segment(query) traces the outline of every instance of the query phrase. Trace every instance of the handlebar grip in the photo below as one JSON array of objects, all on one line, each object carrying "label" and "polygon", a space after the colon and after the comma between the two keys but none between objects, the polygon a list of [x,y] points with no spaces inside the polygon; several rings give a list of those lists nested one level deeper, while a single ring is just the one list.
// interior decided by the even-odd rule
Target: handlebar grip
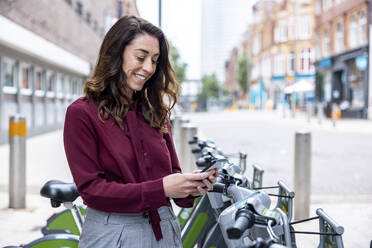
[{"label": "handlebar grip", "polygon": [[253,226],[255,220],[254,215],[249,209],[243,208],[244,209],[239,209],[237,214],[236,215],[236,220],[233,226],[227,229],[228,238],[231,239],[239,239],[242,235],[246,229],[248,229]]},{"label": "handlebar grip", "polygon": [[225,184],[221,183],[214,183],[213,186],[212,192],[223,193],[224,193],[225,188]]},{"label": "handlebar grip", "polygon": [[207,164],[207,162],[204,157],[201,157],[197,159],[196,164],[198,167],[205,167]]},{"label": "handlebar grip", "polygon": [[194,136],[191,141],[190,139],[188,142],[188,144],[197,144],[198,142],[198,137]]},{"label": "handlebar grip", "polygon": [[212,166],[215,162],[211,156],[210,155],[207,155],[203,156],[197,159],[196,164],[199,167],[206,167],[203,169],[207,169]]},{"label": "handlebar grip", "polygon": [[195,148],[194,148],[190,151],[194,154],[199,153],[203,150],[201,148],[197,147]]}]

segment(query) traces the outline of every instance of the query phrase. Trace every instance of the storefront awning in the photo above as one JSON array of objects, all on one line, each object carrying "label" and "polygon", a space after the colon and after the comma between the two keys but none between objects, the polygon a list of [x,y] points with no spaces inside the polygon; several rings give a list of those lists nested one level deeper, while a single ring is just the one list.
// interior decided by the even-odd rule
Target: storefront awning
[{"label": "storefront awning", "polygon": [[289,94],[295,92],[297,93],[302,92],[307,92],[314,91],[315,89],[315,84],[312,80],[308,80],[302,79],[291,85],[289,85],[284,88],[284,92]]}]

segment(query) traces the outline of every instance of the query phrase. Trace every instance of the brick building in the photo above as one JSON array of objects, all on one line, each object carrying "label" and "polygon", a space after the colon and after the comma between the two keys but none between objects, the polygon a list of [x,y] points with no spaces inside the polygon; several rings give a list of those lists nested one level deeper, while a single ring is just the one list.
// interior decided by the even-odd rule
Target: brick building
[{"label": "brick building", "polygon": [[[247,42],[248,46],[249,56],[253,65],[251,76],[250,96],[251,100],[251,104],[258,108],[262,108],[266,105],[275,108],[284,98],[286,88],[291,85],[300,82],[305,82],[313,86],[315,78],[315,72],[313,64],[315,57],[314,21],[315,5],[312,0],[300,0],[302,1],[290,0],[277,1],[269,0],[259,0],[253,7],[253,21],[248,29],[249,33]],[[313,89],[303,93],[299,88],[298,92],[294,92],[298,99],[299,105],[306,105],[306,99],[311,99],[314,93]]]},{"label": "brick building", "polygon": [[316,71],[324,77],[320,85],[324,93],[324,102],[328,104],[333,103],[339,104],[342,109],[342,117],[366,118],[368,111],[368,71],[369,36],[368,27],[370,23],[370,1],[362,0],[316,0],[316,29],[318,32],[316,36]]}]

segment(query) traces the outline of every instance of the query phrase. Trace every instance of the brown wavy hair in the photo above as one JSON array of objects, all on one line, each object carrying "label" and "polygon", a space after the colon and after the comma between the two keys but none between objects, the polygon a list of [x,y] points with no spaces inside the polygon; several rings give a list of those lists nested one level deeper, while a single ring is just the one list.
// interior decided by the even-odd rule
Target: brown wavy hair
[{"label": "brown wavy hair", "polygon": [[[167,132],[166,123],[171,110],[177,102],[177,97],[179,85],[175,78],[174,72],[171,66],[169,58],[169,46],[164,34],[159,28],[141,18],[133,16],[127,16],[118,20],[111,28],[105,36],[100,49],[98,60],[92,75],[85,83],[84,88],[84,96],[87,101],[94,102],[98,107],[98,116],[101,121],[107,120],[111,116],[119,127],[123,130],[125,117],[133,102],[132,95],[128,95],[126,76],[122,68],[123,60],[123,55],[125,47],[130,44],[137,35],[147,34],[158,39],[160,53],[157,66],[155,72],[144,85],[141,91],[136,91],[135,96],[138,102],[138,106],[144,118],[152,127],[165,133]],[[168,103],[163,102],[166,96],[168,99]]]}]

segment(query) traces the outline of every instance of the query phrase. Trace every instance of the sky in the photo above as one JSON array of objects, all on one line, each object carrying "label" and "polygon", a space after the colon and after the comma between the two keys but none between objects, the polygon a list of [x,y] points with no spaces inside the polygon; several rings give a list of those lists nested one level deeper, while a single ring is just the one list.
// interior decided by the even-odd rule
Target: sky
[{"label": "sky", "polygon": [[[182,61],[187,63],[188,65],[186,73],[188,80],[200,79],[201,75],[201,37],[202,27],[201,23],[202,19],[202,0],[162,0],[162,29],[167,37],[178,50]],[[140,16],[158,26],[158,0],[137,0],[137,6]],[[244,31],[250,15],[246,13],[247,20],[244,24],[231,27],[229,35],[231,37],[231,30],[235,31],[234,39],[230,38],[229,42],[234,44],[225,49],[231,50],[234,45],[238,45],[241,39],[240,38]],[[250,9],[250,5],[255,1],[249,0],[214,0],[219,2],[223,1],[232,4],[242,4],[245,6],[239,9]],[[225,18],[231,19],[231,13],[227,12]],[[242,16],[245,12],[240,11],[239,15]],[[224,38],[222,34],[220,38]],[[228,54],[226,51],[224,54]]]}]

